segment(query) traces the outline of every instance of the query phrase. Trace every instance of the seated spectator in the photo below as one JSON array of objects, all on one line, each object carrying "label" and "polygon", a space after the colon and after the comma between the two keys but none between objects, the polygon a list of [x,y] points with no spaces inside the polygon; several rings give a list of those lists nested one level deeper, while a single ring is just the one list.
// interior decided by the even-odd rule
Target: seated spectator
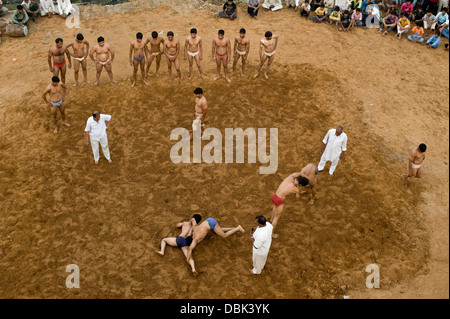
[{"label": "seated spectator", "polygon": [[444,47],[445,52],[446,51],[449,51],[449,45],[447,42]]},{"label": "seated spectator", "polygon": [[237,7],[233,0],[227,0],[227,1],[223,6],[223,11],[221,12],[219,12],[219,16],[223,18],[227,18],[231,20],[233,20],[237,18]]},{"label": "seated spectator", "polygon": [[70,15],[72,8],[73,8],[70,0],[58,0],[58,11],[61,17],[64,18],[65,18]]},{"label": "seated spectator", "polygon": [[411,27],[411,24],[406,13],[403,13],[401,18],[397,21],[397,37],[400,41],[401,39],[403,34],[408,33]]},{"label": "seated spectator", "polygon": [[417,26],[413,28],[412,31],[413,34],[408,36],[408,39],[413,42],[418,43],[423,43],[425,39],[423,38],[424,32],[423,27],[416,25]]},{"label": "seated spectator", "polygon": [[14,25],[15,24],[22,24],[24,25],[28,23],[29,17],[22,5],[18,5],[16,10],[15,10],[11,19]]},{"label": "seated spectator", "polygon": [[257,17],[259,10],[261,6],[261,1],[259,0],[248,0],[247,4],[248,8],[248,12],[251,17],[257,19]]},{"label": "seated spectator", "polygon": [[334,9],[335,5],[335,0],[324,0],[325,7],[327,10],[327,14],[330,15]]},{"label": "seated spectator", "polygon": [[298,8],[300,0],[285,0],[286,6],[286,8],[291,8],[291,7],[295,9],[296,11]]},{"label": "seated spectator", "polygon": [[443,7],[444,7],[448,8],[449,2],[449,0],[439,0],[438,8],[438,12],[440,12],[442,8]]},{"label": "seated spectator", "polygon": [[335,7],[337,6],[341,12],[342,13],[346,10],[351,10],[351,1],[349,0],[335,0]]},{"label": "seated spectator", "polygon": [[263,4],[262,3],[262,7],[266,9],[267,10],[271,9],[272,11],[276,11],[282,9],[283,7],[281,0],[265,0]]},{"label": "seated spectator", "polygon": [[414,8],[412,4],[411,5],[411,0],[407,0],[406,2],[401,5],[401,14],[406,13],[408,18],[408,19],[412,19],[412,15]]},{"label": "seated spectator", "polygon": [[448,40],[449,36],[449,19],[447,19],[447,20],[443,25],[439,31],[440,31],[441,35],[447,38]]},{"label": "seated spectator", "polygon": [[307,19],[311,10],[311,7],[309,3],[309,0],[305,0],[305,1],[300,7],[300,17],[305,16]]},{"label": "seated spectator", "polygon": [[35,22],[36,22],[40,15],[40,4],[31,0],[24,0],[21,4],[23,8],[27,13],[29,17],[30,18]]},{"label": "seated spectator", "polygon": [[426,41],[426,46],[429,48],[435,48],[435,49],[439,46],[441,42],[440,31],[438,30],[436,30],[435,35],[434,35]]},{"label": "seated spectator", "polygon": [[335,6],[334,10],[333,11],[329,16],[329,21],[330,25],[336,24],[334,25],[338,26],[339,25],[341,18],[341,13],[338,6]]},{"label": "seated spectator", "polygon": [[9,10],[4,6],[2,0],[0,0],[0,17],[7,14]]},{"label": "seated spectator", "polygon": [[318,23],[327,22],[328,19],[327,10],[325,7],[325,4],[322,3],[319,8],[318,7],[315,11],[315,14],[312,19],[314,22]]},{"label": "seated spectator", "polygon": [[448,9],[449,8],[443,8],[441,12],[440,12],[436,15],[437,23],[436,27],[439,29],[449,20]]},{"label": "seated spectator", "polygon": [[[312,0],[311,6],[311,10],[315,12],[315,10],[319,8],[324,2],[324,0]],[[334,0],[333,1],[334,3]]]},{"label": "seated spectator", "polygon": [[43,16],[47,15],[47,17],[49,17],[53,14],[56,14],[56,8],[55,8],[53,0],[40,0],[41,10],[41,16]]},{"label": "seated spectator", "polygon": [[426,5],[426,9],[429,10],[434,13],[437,13],[438,9],[439,0],[428,0],[424,2],[424,9]]},{"label": "seated spectator", "polygon": [[388,4],[387,7],[387,11],[386,15],[393,13],[395,13],[396,16],[400,16],[399,10],[397,9],[397,5],[395,1],[394,0],[392,4]]},{"label": "seated spectator", "polygon": [[349,32],[351,29],[351,22],[352,22],[349,10],[345,10],[341,17],[339,30]]},{"label": "seated spectator", "polygon": [[351,22],[351,28],[358,27],[359,27],[363,26],[362,15],[360,8],[356,8],[351,17],[352,21]]},{"label": "seated spectator", "polygon": [[397,26],[398,18],[395,13],[392,13],[383,18],[382,22],[381,22],[379,31],[376,33],[380,33],[382,32],[385,27],[386,29],[386,31],[381,35],[384,36],[385,36],[390,32]]},{"label": "seated spectator", "polygon": [[427,35],[431,32],[428,30],[433,30],[434,32],[437,23],[437,19],[436,16],[434,16],[430,10],[427,10],[427,12],[423,19],[425,34]]},{"label": "seated spectator", "polygon": [[418,25],[423,26],[423,19],[426,13],[424,11],[420,5],[418,8],[419,9],[414,10],[412,16],[412,22],[416,23]]}]

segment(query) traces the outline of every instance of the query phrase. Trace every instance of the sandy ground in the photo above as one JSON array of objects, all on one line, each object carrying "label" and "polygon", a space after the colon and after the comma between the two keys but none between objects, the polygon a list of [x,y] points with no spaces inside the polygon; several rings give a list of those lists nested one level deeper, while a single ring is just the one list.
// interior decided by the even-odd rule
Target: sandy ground
[{"label": "sandy ground", "polygon": [[[237,22],[214,19],[211,8],[192,10],[161,6],[83,18],[80,30],[66,29],[61,19],[53,18],[31,26],[29,38],[4,38],[0,48],[0,204],[0,298],[342,298],[343,294],[355,298],[448,298],[449,124],[449,54],[441,49],[432,50],[390,37],[382,38],[372,30],[357,30],[349,34],[338,33],[335,29],[298,18],[292,11],[262,12],[259,21],[250,20],[241,8]],[[333,180],[326,172],[319,174],[318,199],[311,208],[305,196],[298,202],[289,197],[262,277],[251,277],[247,273],[251,265],[251,245],[248,234],[236,234],[226,240],[211,235],[195,249],[194,258],[202,276],[193,278],[181,252],[169,246],[165,257],[155,254],[162,237],[179,235],[175,225],[196,213],[216,218],[223,227],[242,225],[249,232],[256,214],[270,216],[272,195],[283,178],[320,158],[320,143],[327,130],[342,124],[349,137],[347,158],[340,163]],[[275,175],[258,175],[259,164],[173,164],[168,156],[173,143],[168,139],[173,128],[191,126],[193,107],[193,89],[202,86],[210,103],[209,126],[223,130],[227,127],[279,128],[279,169]],[[47,50],[57,36],[68,42],[79,31],[92,43],[102,34],[118,53],[112,69],[119,84],[111,85],[103,73],[101,87],[84,84],[71,90],[67,104],[67,119],[73,125],[54,136],[48,107],[42,101],[41,94],[51,77],[47,63]],[[196,27],[205,44],[204,68],[208,78],[187,81],[188,64],[182,60],[183,85],[170,84],[166,65],[163,60],[160,78],[150,77],[151,87],[144,87],[138,76],[138,87],[130,89],[131,68],[128,63],[129,43],[138,31],[144,32],[173,30],[178,38],[184,39],[191,27]],[[210,43],[221,27],[231,39],[241,27],[246,27],[253,44],[246,78],[234,76],[231,85],[222,80],[212,82],[216,66],[210,56]],[[109,137],[113,162],[111,166],[103,159],[98,167],[93,165],[91,150],[84,145],[83,133],[86,120],[94,109],[113,115]],[[269,80],[251,78],[258,62],[257,43],[268,29],[280,36],[278,54]],[[402,175],[407,172],[408,151],[423,141],[429,148],[422,180],[413,182],[413,196],[405,193]],[[80,266],[81,290],[65,288],[66,267],[69,263]],[[365,267],[373,262],[380,267],[381,289],[367,289]],[[94,64],[89,62],[89,79],[95,81]],[[67,75],[69,87],[74,84],[71,69]]]}]

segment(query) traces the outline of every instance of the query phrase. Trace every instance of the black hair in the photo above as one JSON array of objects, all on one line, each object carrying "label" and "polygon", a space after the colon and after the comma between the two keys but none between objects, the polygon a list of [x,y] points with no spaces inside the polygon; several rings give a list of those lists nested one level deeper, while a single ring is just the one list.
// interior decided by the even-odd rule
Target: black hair
[{"label": "black hair", "polygon": [[221,29],[221,30],[218,31],[219,36],[220,35],[224,35],[225,33],[225,31]]},{"label": "black hair", "polygon": [[304,177],[301,176],[297,178],[298,183],[302,186],[304,187],[308,185],[309,183],[309,179],[308,179]]},{"label": "black hair", "polygon": [[322,8],[326,7],[325,6],[325,4],[323,3],[319,6]]},{"label": "black hair", "polygon": [[361,9],[360,8],[356,8],[355,12],[356,11],[362,12],[361,11]]},{"label": "black hair", "polygon": [[171,31],[170,30],[167,34],[167,36],[174,36],[174,33]]},{"label": "black hair", "polygon": [[309,0],[305,0],[305,3],[309,3]]},{"label": "black hair", "polygon": [[260,225],[266,225],[266,221],[267,222],[265,217],[261,215],[260,215],[256,217],[257,220]]},{"label": "black hair", "polygon": [[97,41],[99,42],[97,43],[104,42],[105,41],[103,37],[101,35],[100,37],[98,37]]},{"label": "black hair", "polygon": [[340,11],[340,7],[339,6],[335,6],[334,9],[334,11]]},{"label": "black hair", "polygon": [[79,34],[78,33],[76,37],[78,41],[79,39],[80,41],[84,40],[84,36],[80,33]]},{"label": "black hair", "polygon": [[139,31],[136,35],[137,40],[138,39],[142,39],[143,38],[143,34],[140,32]]},{"label": "black hair", "polygon": [[346,10],[345,9],[344,14],[349,14],[349,12],[350,11]]},{"label": "black hair", "polygon": [[419,145],[419,149],[421,153],[422,151],[422,153],[426,151],[427,149],[427,148],[426,144],[423,143]]},{"label": "black hair", "polygon": [[193,237],[192,236],[188,236],[187,238],[186,236],[186,242],[188,245],[189,246],[190,246],[193,240]]},{"label": "black hair", "polygon": [[151,35],[152,35],[152,38],[156,39],[158,36],[158,32],[154,31],[153,31]]},{"label": "black hair", "polygon": [[52,78],[52,82],[56,82],[54,83],[58,82],[59,84],[60,80],[58,76],[53,76]]},{"label": "black hair", "polygon": [[417,26],[422,27],[423,27],[423,21],[417,21],[416,24]]},{"label": "black hair", "polygon": [[95,117],[101,114],[100,113],[99,111],[94,111],[92,114],[93,118],[97,118]]},{"label": "black hair", "polygon": [[441,11],[445,11],[448,12],[448,8],[446,7],[445,7],[441,9],[443,10]]},{"label": "black hair", "polygon": [[57,38],[55,41],[55,43],[63,42],[63,39],[61,38]]},{"label": "black hair", "polygon": [[198,88],[200,87],[196,88],[194,91],[194,94],[203,94],[203,92],[202,88]]},{"label": "black hair", "polygon": [[23,6],[21,5],[17,5],[16,9],[17,7],[17,10],[23,10]]},{"label": "black hair", "polygon": [[246,29],[245,28],[241,28],[240,31],[241,34],[246,34]]},{"label": "black hair", "polygon": [[201,215],[197,214],[194,214],[193,217],[196,221],[197,224],[199,224],[202,218]]},{"label": "black hair", "polygon": [[197,29],[196,28],[192,28],[190,31],[191,35],[193,32],[193,34],[197,34]]},{"label": "black hair", "polygon": [[272,32],[268,31],[265,33],[265,37],[267,38],[272,37],[273,33],[272,35]]}]

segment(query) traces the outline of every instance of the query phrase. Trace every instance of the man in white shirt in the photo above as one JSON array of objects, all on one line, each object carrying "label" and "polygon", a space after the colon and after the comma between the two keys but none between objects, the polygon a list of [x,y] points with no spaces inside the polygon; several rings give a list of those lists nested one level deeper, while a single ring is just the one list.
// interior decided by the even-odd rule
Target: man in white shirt
[{"label": "man in white shirt", "polygon": [[0,17],[7,14],[9,10],[4,6],[2,0],[0,0]]},{"label": "man in white shirt", "polygon": [[54,15],[56,12],[56,8],[55,8],[53,0],[40,0],[41,10],[41,16],[45,16],[46,14],[49,18],[53,13]]},{"label": "man in white shirt", "polygon": [[89,140],[93,151],[95,164],[99,164],[98,163],[100,157],[99,152],[99,144],[101,145],[103,153],[108,162],[112,163],[110,155],[106,130],[109,126],[109,122],[111,119],[111,115],[102,114],[98,111],[94,111],[91,117],[87,121],[85,132],[85,142],[86,146],[89,146]]},{"label": "man in white shirt", "polygon": [[271,9],[272,11],[276,11],[282,9],[283,7],[281,0],[265,0],[263,4],[262,3],[262,7],[266,9],[267,10]]},{"label": "man in white shirt", "polygon": [[330,177],[332,177],[340,159],[343,159],[347,150],[347,135],[343,131],[343,127],[339,125],[336,129],[332,129],[328,131],[323,141],[322,148],[323,154],[320,161],[318,168],[319,171],[325,170],[324,169],[326,162],[331,161],[331,166],[329,170]]},{"label": "man in white shirt", "polygon": [[61,17],[66,18],[70,13],[72,9],[72,5],[70,0],[58,0],[58,10]]},{"label": "man in white shirt", "polygon": [[250,269],[250,272],[255,275],[260,274],[264,268],[267,260],[268,255],[272,240],[272,234],[273,228],[271,224],[267,222],[265,217],[260,215],[256,217],[255,222],[257,226],[256,230],[251,232],[252,236],[251,238],[253,242],[253,269]]},{"label": "man in white shirt", "polygon": [[40,4],[34,1],[30,0],[24,0],[21,4],[28,15],[32,20],[36,22],[36,20],[38,17],[39,19],[41,7],[40,9]]}]

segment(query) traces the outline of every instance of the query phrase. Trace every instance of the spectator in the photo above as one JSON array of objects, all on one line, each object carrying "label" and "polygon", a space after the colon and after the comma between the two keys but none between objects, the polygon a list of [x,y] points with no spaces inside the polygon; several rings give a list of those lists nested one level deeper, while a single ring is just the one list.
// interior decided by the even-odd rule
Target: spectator
[{"label": "spectator", "polygon": [[259,0],[248,0],[247,4],[248,8],[248,12],[251,17],[257,19],[257,17],[259,10],[261,6],[261,1]]},{"label": "spectator", "polygon": [[[434,13],[437,13],[438,9],[439,0],[426,0],[427,4],[426,5],[428,10],[429,10]],[[425,8],[425,5],[424,6]]]},{"label": "spectator", "polygon": [[407,0],[406,2],[401,5],[401,14],[406,13],[408,18],[408,19],[412,19],[412,15],[414,8],[412,4],[411,5],[411,0]]},{"label": "spectator", "polygon": [[286,6],[286,8],[290,8],[292,7],[296,9],[294,10],[298,10],[298,8],[300,0],[285,0]]},{"label": "spectator", "polygon": [[281,1],[282,0],[265,0],[263,4],[262,3],[262,7],[266,9],[267,10],[271,9],[272,11],[276,11],[282,9],[283,7]]},{"label": "spectator", "polygon": [[362,16],[363,18],[360,8],[356,8],[351,17],[352,21],[351,22],[351,28],[357,27],[361,27],[363,25]]},{"label": "spectator", "polygon": [[341,13],[338,6],[335,6],[334,10],[333,11],[329,16],[329,21],[330,25],[336,24],[334,25],[338,26],[339,25],[341,18]]},{"label": "spectator", "polygon": [[334,9],[335,5],[335,0],[324,0],[325,7],[327,10],[327,14],[330,15]]},{"label": "spectator", "polygon": [[352,22],[349,10],[345,10],[341,17],[339,30],[341,31],[345,31],[349,32],[351,29],[351,22]]},{"label": "spectator", "polygon": [[436,25],[438,29],[441,29],[443,25],[447,22],[448,22],[449,18],[448,12],[448,8],[443,8],[442,12],[439,12],[436,16],[437,21],[437,25]]},{"label": "spectator", "polygon": [[411,27],[411,24],[406,13],[403,13],[401,18],[397,21],[397,37],[400,41],[401,39],[403,34],[408,33]]},{"label": "spectator", "polygon": [[412,33],[414,34],[408,36],[408,39],[413,42],[418,43],[423,43],[425,39],[423,38],[424,32],[423,27],[422,27],[418,25],[412,29]]},{"label": "spectator", "polygon": [[34,22],[36,22],[40,15],[40,4],[31,0],[24,0],[21,4],[28,15]]},{"label": "spectator", "polygon": [[61,17],[64,18],[65,18],[70,15],[72,8],[73,8],[70,0],[58,0],[58,11]]},{"label": "spectator", "polygon": [[16,10],[15,10],[11,19],[14,24],[22,24],[24,25],[28,23],[29,17],[27,13],[24,9],[22,5],[18,5]]},{"label": "spectator", "polygon": [[315,10],[315,14],[312,19],[314,22],[319,23],[323,23],[327,22],[328,19],[327,10],[325,7],[325,4],[322,3],[319,8]]},{"label": "spectator", "polygon": [[[315,12],[315,10],[319,8],[324,2],[324,0],[312,0],[311,6],[311,10]],[[333,1],[334,3],[334,0]]]},{"label": "spectator", "polygon": [[440,12],[441,11],[442,7],[448,8],[448,0],[439,0],[438,8],[438,12]]},{"label": "spectator", "polygon": [[384,18],[383,19],[378,32],[376,33],[380,33],[382,32],[385,27],[386,29],[386,31],[381,35],[384,36],[385,36],[390,32],[397,26],[398,18],[395,13],[391,13]]},{"label": "spectator", "polygon": [[414,10],[412,16],[412,22],[416,23],[416,25],[423,26],[423,19],[425,15],[426,14],[421,6],[419,6],[418,9]]},{"label": "spectator", "polygon": [[440,29],[441,35],[447,38],[448,40],[449,36],[449,19],[447,19],[447,20],[442,26]]},{"label": "spectator", "polygon": [[346,10],[351,10],[351,1],[349,0],[335,0],[335,6],[338,6],[341,13],[342,13]]},{"label": "spectator", "polygon": [[89,142],[90,142],[94,156],[95,164],[98,164],[100,156],[99,151],[99,144],[101,145],[103,153],[108,162],[112,164],[108,142],[107,134],[106,131],[109,127],[109,123],[111,120],[111,115],[102,114],[98,111],[94,111],[87,121],[85,131],[85,145],[89,147]]},{"label": "spectator", "polygon": [[231,20],[233,20],[237,18],[237,7],[233,0],[227,0],[223,7],[223,11],[221,12],[219,12],[219,16],[223,18],[227,18]]},{"label": "spectator", "polygon": [[435,35],[434,35],[426,41],[426,46],[429,48],[435,48],[435,49],[439,46],[441,42],[441,38],[440,35],[441,35],[439,30],[436,30]]},{"label": "spectator", "polygon": [[271,223],[267,222],[265,216],[256,216],[255,222],[257,226],[256,230],[251,232],[251,239],[253,242],[253,269],[249,269],[251,273],[256,275],[261,273],[266,263],[268,255],[272,240],[273,227]]},{"label": "spectator", "polygon": [[437,23],[437,19],[436,16],[434,16],[430,10],[427,10],[427,12],[423,19],[424,28],[425,32],[425,35],[427,35],[431,32],[428,30],[433,30],[434,32]]},{"label": "spectator", "polygon": [[300,7],[300,17],[305,16],[307,19],[311,10],[311,7],[309,3],[309,0],[305,0],[305,1]]},{"label": "spectator", "polygon": [[56,13],[56,10],[54,5],[53,0],[40,0],[41,10],[41,16],[45,16],[50,17],[51,15]]},{"label": "spectator", "polygon": [[3,3],[2,0],[0,0],[0,17],[7,14],[9,10],[4,6],[3,7]]}]

